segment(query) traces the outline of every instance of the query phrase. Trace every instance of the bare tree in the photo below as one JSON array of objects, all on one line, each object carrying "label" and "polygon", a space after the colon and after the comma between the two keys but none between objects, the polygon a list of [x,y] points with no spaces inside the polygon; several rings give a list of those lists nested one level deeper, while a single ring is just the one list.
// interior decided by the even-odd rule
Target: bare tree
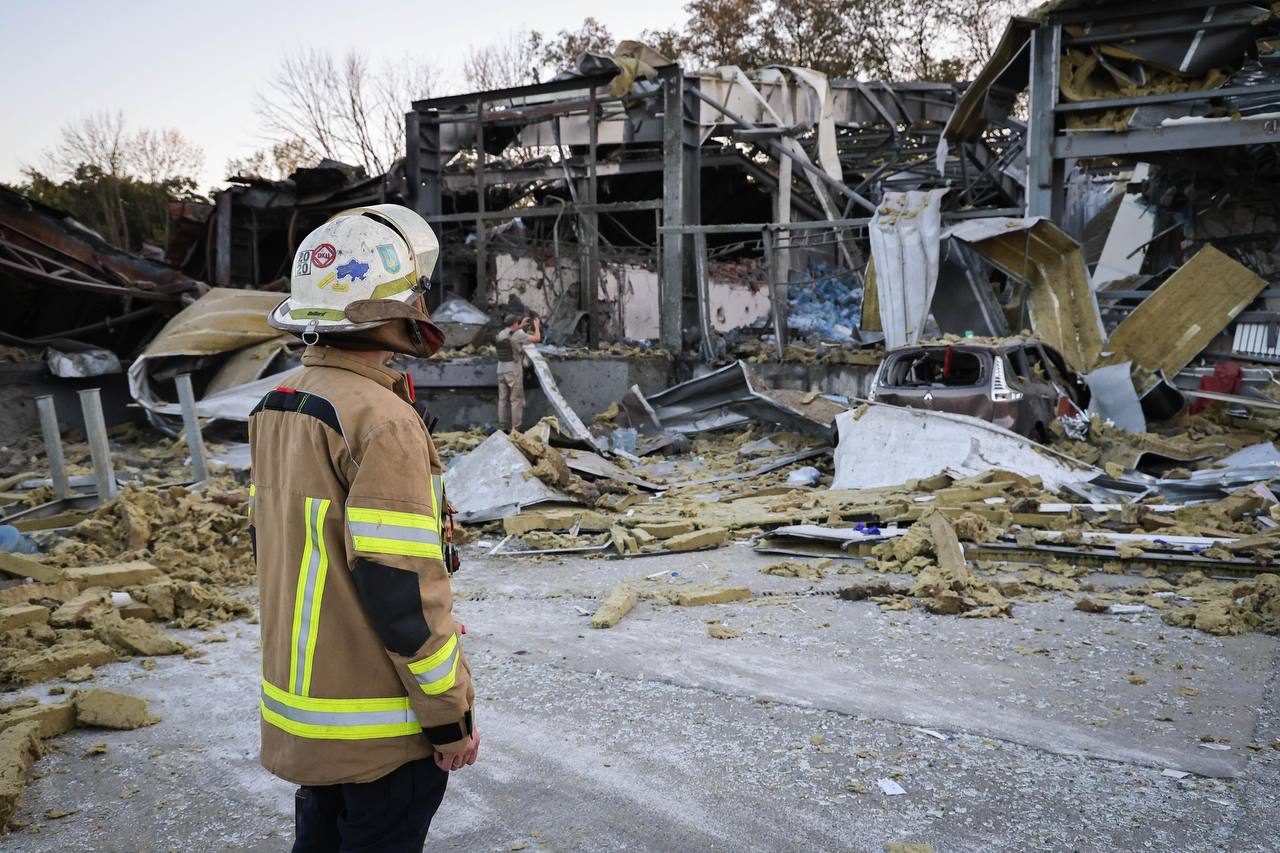
[{"label": "bare tree", "polygon": [[311,50],[285,57],[263,91],[259,93],[256,108],[266,137],[277,145],[299,140],[317,155],[360,165],[373,174],[385,173],[404,150],[403,116],[413,100],[429,96],[435,75],[431,66],[406,60],[374,67],[365,55],[353,51],[338,59],[326,52]]},{"label": "bare tree", "polygon": [[123,111],[110,112],[102,111],[81,118],[61,127],[59,143],[45,155],[52,172],[70,175],[82,166],[92,166],[107,175],[117,176],[125,174],[127,168],[129,141]]},{"label": "bare tree", "polygon": [[468,47],[463,60],[463,79],[469,91],[482,91],[520,86],[536,82],[540,62],[539,47],[533,33],[527,30],[512,30],[487,45]]},{"label": "bare tree", "polygon": [[202,148],[187,140],[178,130],[171,129],[142,129],[132,136],[125,158],[131,174],[144,182],[156,184],[197,174],[203,165],[204,156]]},{"label": "bare tree", "polygon": [[255,150],[246,157],[229,159],[226,166],[226,175],[233,177],[252,177],[279,180],[287,178],[299,168],[319,160],[319,155],[304,141],[298,137]]}]

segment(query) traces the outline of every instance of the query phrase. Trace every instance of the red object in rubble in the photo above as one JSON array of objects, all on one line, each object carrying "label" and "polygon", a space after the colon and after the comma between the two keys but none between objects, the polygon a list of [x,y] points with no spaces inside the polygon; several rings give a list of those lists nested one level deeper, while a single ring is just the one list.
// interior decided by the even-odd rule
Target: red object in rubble
[{"label": "red object in rubble", "polygon": [[[1228,394],[1237,394],[1243,381],[1243,369],[1238,363],[1228,360],[1218,362],[1215,366],[1213,375],[1202,377],[1199,386],[1199,390]],[[1190,413],[1195,414],[1205,409],[1212,401],[1202,398],[1196,398],[1190,408]]]}]

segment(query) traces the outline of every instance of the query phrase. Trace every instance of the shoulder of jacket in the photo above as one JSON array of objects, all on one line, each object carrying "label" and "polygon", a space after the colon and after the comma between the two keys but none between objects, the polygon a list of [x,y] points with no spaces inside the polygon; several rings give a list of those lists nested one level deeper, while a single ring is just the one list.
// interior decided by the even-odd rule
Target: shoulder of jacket
[{"label": "shoulder of jacket", "polygon": [[368,424],[354,439],[354,453],[362,460],[368,448],[389,436],[395,436],[399,439],[407,438],[413,442],[421,441],[422,445],[430,445],[430,439],[424,424],[416,414],[411,411],[411,416],[391,417]]}]

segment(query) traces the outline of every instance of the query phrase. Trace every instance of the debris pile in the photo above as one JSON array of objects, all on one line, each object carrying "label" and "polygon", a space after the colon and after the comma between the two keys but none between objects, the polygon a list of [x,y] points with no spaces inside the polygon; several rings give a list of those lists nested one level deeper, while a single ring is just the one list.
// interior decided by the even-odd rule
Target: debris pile
[{"label": "debris pile", "polygon": [[[491,554],[552,559],[561,554],[625,558],[665,555],[738,544],[787,558],[764,569],[765,574],[819,583],[832,574],[871,570],[911,581],[856,582],[841,594],[849,600],[871,600],[886,609],[922,608],[936,614],[971,617],[1009,617],[1018,601],[1044,601],[1063,593],[1082,597],[1081,609],[1112,613],[1161,612],[1168,623],[1218,633],[1277,632],[1272,567],[1280,550],[1280,504],[1268,484],[1280,478],[1280,451],[1267,440],[1268,423],[1201,413],[1184,432],[1129,433],[1098,417],[1074,425],[1071,449],[1091,449],[1090,464],[974,418],[870,403],[837,415],[840,440],[833,452],[809,434],[788,430],[760,406],[723,419],[726,410],[688,396],[671,422],[691,425],[680,453],[669,447],[640,456],[585,450],[548,420],[522,435],[496,436],[458,459],[447,475],[448,493],[456,503],[455,472],[496,468],[491,443],[502,441],[516,453],[516,484],[534,482],[545,491],[530,502],[461,507],[483,531],[504,536]],[[597,627],[613,627],[639,601],[680,603],[634,584],[615,591],[596,616]],[[1122,583],[1095,585],[1089,574],[1124,576]],[[603,419],[617,418],[621,407],[613,407]],[[697,429],[703,421],[726,428]]]},{"label": "debris pile", "polygon": [[159,722],[149,713],[146,699],[110,690],[93,689],[86,691],[76,691],[66,700],[40,704],[33,696],[0,703],[0,835],[14,827],[13,818],[17,811],[27,773],[45,751],[44,741],[78,727],[117,729],[134,729]]},{"label": "debris pile", "polygon": [[23,684],[79,673],[91,678],[91,668],[136,655],[149,656],[193,653],[186,646],[156,626],[158,622],[181,628],[210,628],[230,619],[250,615],[252,609],[233,592],[254,580],[254,566],[247,522],[247,491],[231,480],[210,482],[202,492],[176,486],[166,488],[132,485],[67,530],[65,535],[36,533],[49,547],[42,560],[13,554],[0,555],[0,571],[30,581],[0,589],[0,681]]}]

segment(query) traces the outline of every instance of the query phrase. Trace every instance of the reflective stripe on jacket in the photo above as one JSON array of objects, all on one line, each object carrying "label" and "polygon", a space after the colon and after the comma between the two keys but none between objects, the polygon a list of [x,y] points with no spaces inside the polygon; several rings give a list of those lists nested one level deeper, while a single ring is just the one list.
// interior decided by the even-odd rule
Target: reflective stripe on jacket
[{"label": "reflective stripe on jacket", "polygon": [[402,375],[341,350],[311,346],[303,356],[303,368],[261,401],[251,416],[249,429],[252,459],[251,520],[259,574],[262,645],[262,763],[271,773],[298,784],[317,785],[371,781],[410,761],[461,747],[469,736],[474,695],[469,670],[452,617],[450,583],[442,561],[442,467],[422,420],[409,404],[409,391]]}]

